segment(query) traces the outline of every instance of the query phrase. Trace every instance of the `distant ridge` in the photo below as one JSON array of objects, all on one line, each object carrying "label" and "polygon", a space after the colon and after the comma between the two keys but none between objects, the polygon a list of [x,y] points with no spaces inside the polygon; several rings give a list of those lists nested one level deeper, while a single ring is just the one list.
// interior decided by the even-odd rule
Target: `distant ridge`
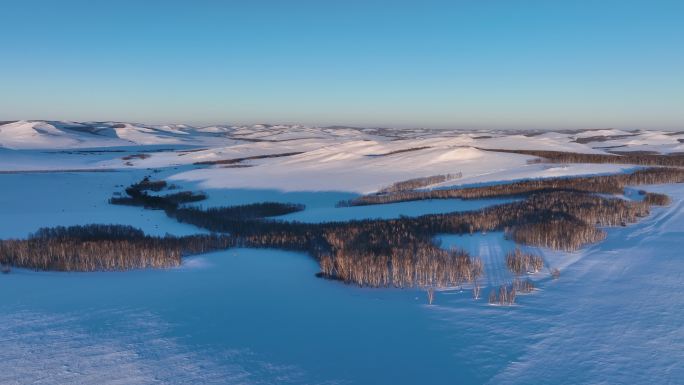
[{"label": "distant ridge", "polygon": [[[673,152],[682,150],[681,145],[684,141],[684,133],[661,130],[624,130],[609,128],[601,129],[597,128],[578,130],[547,130],[453,129],[361,127],[337,125],[323,127],[294,124],[275,124],[265,123],[249,125],[220,124],[205,126],[195,126],[184,124],[149,124],[115,121],[90,121],[84,122],[49,120],[0,120],[0,148],[11,149],[67,149],[136,146],[170,145],[205,146],[229,145],[241,142],[273,142],[332,139],[355,140],[398,140],[458,137],[465,138],[463,143],[488,148],[487,139],[509,137],[519,145],[541,150],[554,143],[560,142],[587,144],[587,148],[617,148],[639,145],[641,150]],[[533,142],[524,138],[537,138]],[[583,148],[575,148],[577,152]]]}]

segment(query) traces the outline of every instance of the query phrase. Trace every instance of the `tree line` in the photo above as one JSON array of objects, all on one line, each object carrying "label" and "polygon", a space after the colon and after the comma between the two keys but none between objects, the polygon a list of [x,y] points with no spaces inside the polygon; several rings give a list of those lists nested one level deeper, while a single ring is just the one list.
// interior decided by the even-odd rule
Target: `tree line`
[{"label": "tree line", "polygon": [[612,154],[592,154],[556,151],[528,150],[485,149],[480,150],[528,155],[539,157],[554,163],[599,163],[628,164],[650,166],[684,166],[684,153],[659,154],[647,152],[630,151],[616,152]]},{"label": "tree line", "polygon": [[475,199],[501,197],[522,196],[540,192],[561,191],[572,191],[592,193],[617,194],[623,193],[626,186],[665,183],[684,183],[684,169],[674,168],[655,167],[632,171],[627,173],[601,176],[567,177],[536,179],[474,187],[464,187],[445,189],[398,191],[386,194],[376,194],[364,195],[351,200],[345,205],[359,206],[364,205],[383,204],[409,201],[433,199]]},{"label": "tree line", "polygon": [[271,158],[292,156],[301,154],[304,152],[289,152],[285,153],[272,154],[249,156],[240,158],[236,158],[219,160],[207,161],[201,161],[193,163],[195,165],[233,165],[241,163],[248,160],[254,160]]},{"label": "tree line", "polygon": [[[312,255],[320,264],[321,276],[364,286],[433,287],[475,283],[482,273],[482,261],[459,250],[443,250],[433,241],[437,234],[465,234],[488,231],[502,231],[517,243],[566,250],[574,250],[586,244],[599,241],[605,237],[605,231],[597,226],[617,226],[633,222],[648,214],[651,206],[663,200],[654,198],[632,201],[593,194],[596,190],[600,192],[610,191],[623,183],[677,180],[682,176],[670,169],[661,168],[656,170],[645,170],[610,178],[605,176],[583,177],[573,182],[575,187],[562,190],[528,188],[523,200],[487,207],[479,210],[389,219],[356,220],[345,222],[305,223],[281,221],[272,217],[304,209],[303,205],[269,202],[248,205],[205,209],[187,205],[168,195],[149,195],[146,189],[157,188],[162,185],[149,180],[126,188],[128,203],[152,209],[162,209],[172,218],[221,234],[190,237],[149,237],[132,228],[91,226],[79,228],[42,229],[26,240],[1,241],[0,262],[23,267],[60,270],[113,270],[144,267],[164,267],[177,265],[183,255],[230,247],[261,247],[303,251]],[[509,268],[521,272],[541,269],[540,260],[513,255]],[[486,186],[477,189],[490,188],[497,192],[525,190],[518,182],[505,185]],[[192,196],[191,192],[180,192],[178,196]]]},{"label": "tree line", "polygon": [[42,228],[24,240],[0,240],[0,264],[39,270],[68,271],[110,271],[143,268],[166,268],[180,265],[182,257],[235,246],[235,239],[226,235],[197,235],[178,237],[168,235],[164,237],[145,236],[142,231],[129,226],[111,225],[87,225],[68,227]]},{"label": "tree line", "polygon": [[462,173],[432,175],[434,176],[415,178],[395,183],[378,191],[379,194],[392,193],[396,192],[416,189],[456,179],[462,177]]}]

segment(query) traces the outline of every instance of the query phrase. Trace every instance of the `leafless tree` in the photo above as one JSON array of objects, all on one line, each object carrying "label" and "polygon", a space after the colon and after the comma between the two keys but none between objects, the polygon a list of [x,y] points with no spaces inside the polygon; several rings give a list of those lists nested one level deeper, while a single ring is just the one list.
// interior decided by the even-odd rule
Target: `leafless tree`
[{"label": "leafless tree", "polygon": [[431,287],[426,290],[428,303],[430,305],[432,305],[434,300],[435,295],[435,291],[434,288]]},{"label": "leafless tree", "polygon": [[477,280],[475,280],[473,285],[473,289],[472,293],[473,295],[473,299],[478,300],[480,297],[481,288]]}]

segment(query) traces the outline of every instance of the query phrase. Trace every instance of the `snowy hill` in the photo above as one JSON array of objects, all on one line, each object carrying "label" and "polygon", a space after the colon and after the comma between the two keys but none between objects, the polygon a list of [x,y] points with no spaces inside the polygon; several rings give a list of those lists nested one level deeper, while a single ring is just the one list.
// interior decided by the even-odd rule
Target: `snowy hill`
[{"label": "snowy hill", "polygon": [[[295,125],[268,125],[260,124],[248,126],[217,125],[204,127],[197,127],[181,124],[151,125],[123,122],[80,122],[58,121],[21,120],[9,122],[0,122],[0,147],[11,149],[66,149],[145,145],[214,145],[218,143],[228,143],[234,140],[246,142],[276,142],[309,138],[324,139],[347,133],[349,131],[325,129]],[[355,134],[362,135],[358,130]]]},{"label": "snowy hill", "polygon": [[266,124],[244,125],[217,125],[198,127],[182,124],[153,125],[127,122],[88,122],[21,120],[10,122],[0,122],[0,147],[11,149],[59,149],[146,145],[181,145],[214,146],[238,142],[277,142],[319,140],[325,143],[364,140],[383,142],[399,140],[411,140],[415,141],[430,140],[437,141],[448,140],[450,144],[490,149],[504,148],[508,149],[549,150],[599,153],[606,149],[621,151],[653,151],[666,153],[684,151],[684,132],[670,132],[659,130],[628,131],[612,129],[565,131],[551,131],[453,130],[370,128],[336,126],[332,127],[312,127],[300,125],[276,125]]},{"label": "snowy hill", "polygon": [[563,131],[441,130],[340,127],[311,127],[300,125],[219,125],[196,127],[180,124],[152,125],[118,122],[17,121],[0,123],[0,171],[120,169],[141,169],[181,167],[170,179],[198,184],[203,188],[255,188],[288,191],[343,191],[361,193],[373,192],[397,181],[440,174],[460,173],[463,177],[451,183],[463,184],[531,177],[544,177],[620,171],[624,166],[617,165],[558,165],[530,164],[531,156],[490,151],[498,149],[515,150],[546,150],[601,154],[616,151],[651,151],[665,153],[684,151],[684,132],[603,130]]},{"label": "snowy hill", "polygon": [[12,149],[54,149],[87,148],[140,145],[181,144],[199,145],[216,138],[213,133],[205,132],[186,125],[162,125],[158,126],[133,123],[107,122],[76,122],[54,121],[31,121],[21,120],[0,125],[0,147]]}]

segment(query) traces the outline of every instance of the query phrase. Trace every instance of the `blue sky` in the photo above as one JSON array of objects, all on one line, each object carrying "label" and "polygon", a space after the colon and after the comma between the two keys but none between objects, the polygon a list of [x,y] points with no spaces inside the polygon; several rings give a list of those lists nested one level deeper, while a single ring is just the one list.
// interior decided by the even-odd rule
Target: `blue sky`
[{"label": "blue sky", "polygon": [[684,1],[577,0],[555,1],[482,0],[462,1],[264,1],[96,1],[0,0],[0,119],[49,119],[181,122],[196,124],[270,122],[375,126],[475,128],[584,128],[603,127],[684,129]]}]

